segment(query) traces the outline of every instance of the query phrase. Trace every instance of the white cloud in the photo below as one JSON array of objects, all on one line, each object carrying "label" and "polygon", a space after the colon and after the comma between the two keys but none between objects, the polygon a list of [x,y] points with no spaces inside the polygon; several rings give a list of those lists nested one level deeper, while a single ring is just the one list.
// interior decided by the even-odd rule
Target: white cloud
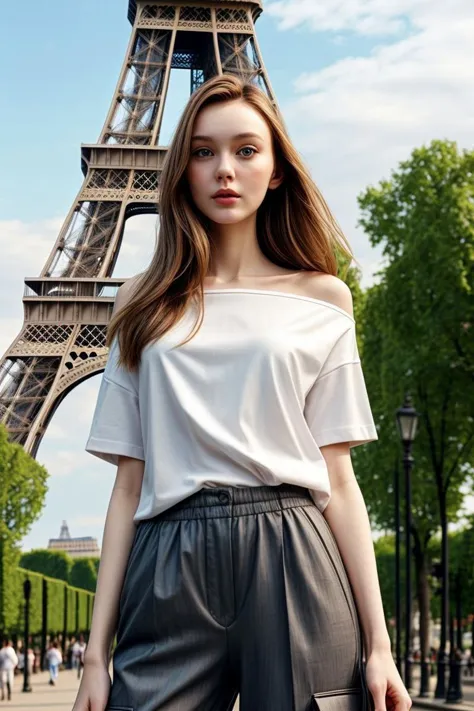
[{"label": "white cloud", "polygon": [[77,516],[71,519],[69,527],[72,536],[75,536],[74,529],[78,528],[83,529],[90,529],[90,527],[104,526],[105,522],[105,516],[106,516],[105,512],[103,516],[98,515],[94,516]]},{"label": "white cloud", "polygon": [[319,32],[349,32],[367,36],[382,35],[395,35],[408,29],[419,27],[434,17],[442,21],[457,18],[463,19],[471,10],[470,0],[454,0],[448,5],[440,0],[393,0],[389,3],[385,0],[322,0],[318,2],[311,0],[277,0],[266,4],[265,12],[279,20],[279,28],[285,30],[304,26]]},{"label": "white cloud", "polygon": [[67,439],[67,430],[64,426],[56,422],[51,422],[48,427],[48,435],[49,439],[57,441],[59,440],[63,440]]},{"label": "white cloud", "polygon": [[[19,219],[11,220],[4,220],[0,222],[0,243],[2,251],[2,262],[4,266],[11,264],[18,266],[20,263],[25,272],[25,276],[33,276],[43,263],[53,246],[63,220],[57,216],[50,219],[28,223],[24,222]],[[29,273],[28,269],[35,269],[33,273]]]},{"label": "white cloud", "polygon": [[18,334],[23,322],[23,309],[22,302],[25,277],[31,277],[39,274],[55,242],[62,222],[61,218],[55,217],[51,219],[28,223],[19,220],[6,220],[0,221],[0,244],[1,264],[0,295],[0,357]]},{"label": "white cloud", "polygon": [[460,147],[472,147],[472,118],[474,114],[474,53],[471,46],[474,33],[474,5],[468,0],[456,0],[449,8],[440,0],[395,0],[392,4],[382,0],[327,0],[321,3],[302,0],[283,0],[267,5],[267,11],[279,18],[281,28],[305,26],[317,31],[332,30],[370,34],[363,19],[371,12],[373,26],[378,25],[388,33],[394,19],[405,14],[410,22],[411,34],[386,45],[374,46],[369,56],[347,56],[317,71],[307,70],[294,79],[295,97],[281,107],[290,132],[364,267],[363,284],[368,285],[373,279],[373,270],[379,266],[380,252],[367,247],[367,237],[355,227],[359,216],[356,196],[369,185],[390,177],[390,172],[416,148],[436,138],[456,140]]},{"label": "white cloud", "polygon": [[[373,131],[393,141],[403,137],[410,142],[436,135],[461,132],[466,139],[471,136],[474,101],[474,53],[471,46],[474,33],[474,5],[466,0],[457,0],[458,12],[452,6],[447,13],[444,3],[421,0],[412,0],[410,17],[418,32],[393,44],[375,47],[369,57],[346,57],[316,72],[304,72],[295,80],[295,89],[301,96],[293,105],[285,106],[285,117],[306,126],[306,139],[301,147],[312,149],[319,147],[344,130],[343,149],[354,154],[373,143]],[[302,0],[289,0],[270,5],[270,12],[286,15],[308,21],[325,10],[330,16],[337,7],[338,22],[349,29],[355,22],[353,14],[371,7],[387,10],[385,0],[373,2],[343,2],[307,3]],[[389,5],[397,7],[406,3],[400,0]],[[353,129],[359,132],[354,140]],[[338,147],[330,142],[332,148]]]},{"label": "white cloud", "polygon": [[39,451],[38,458],[39,463],[45,467],[51,476],[68,476],[76,473],[82,476],[85,467],[90,465],[90,455],[82,449],[76,449],[73,445],[78,443],[74,441],[74,434],[72,431],[68,440],[64,444],[65,449],[60,449],[56,446],[47,446]]},{"label": "white cloud", "polygon": [[[120,252],[120,256],[116,266],[115,271],[118,276],[131,276],[144,268],[149,262],[152,256],[155,246],[155,239],[158,220],[157,216],[151,215],[138,215],[127,221],[125,228],[123,242]],[[124,264],[125,270],[120,270],[119,265],[120,257],[125,256],[127,261]]]}]

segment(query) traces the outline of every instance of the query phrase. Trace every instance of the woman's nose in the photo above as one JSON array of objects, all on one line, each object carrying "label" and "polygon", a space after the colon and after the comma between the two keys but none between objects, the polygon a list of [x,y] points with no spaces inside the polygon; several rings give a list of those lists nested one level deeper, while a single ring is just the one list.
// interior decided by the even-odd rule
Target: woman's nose
[{"label": "woman's nose", "polygon": [[234,176],[234,171],[228,159],[224,158],[219,164],[216,173],[218,179],[233,178]]}]

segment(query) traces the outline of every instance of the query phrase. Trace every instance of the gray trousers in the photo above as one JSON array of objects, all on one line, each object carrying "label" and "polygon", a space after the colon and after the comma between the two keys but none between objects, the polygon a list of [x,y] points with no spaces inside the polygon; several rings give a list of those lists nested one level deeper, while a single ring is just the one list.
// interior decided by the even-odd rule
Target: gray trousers
[{"label": "gray trousers", "polygon": [[[361,708],[351,693],[357,693],[362,681],[360,625],[351,589],[332,531],[305,488],[288,485],[277,486],[205,488],[157,517],[138,523],[120,599],[117,644],[113,657],[113,681],[107,709],[113,711],[230,711],[240,692],[240,711],[305,711],[315,708],[325,711],[350,711]],[[330,692],[346,692],[335,696],[332,706]]]}]

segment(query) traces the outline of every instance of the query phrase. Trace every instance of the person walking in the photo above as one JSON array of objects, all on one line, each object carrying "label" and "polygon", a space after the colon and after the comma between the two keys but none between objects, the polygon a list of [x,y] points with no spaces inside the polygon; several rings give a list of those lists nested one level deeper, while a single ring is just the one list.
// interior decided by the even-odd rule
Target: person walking
[{"label": "person walking", "polygon": [[39,670],[35,667],[39,666],[41,654],[39,650],[35,653],[35,651],[30,646],[27,651],[27,656],[28,672],[30,676]]},{"label": "person walking", "polygon": [[73,647],[76,641],[75,637],[73,635],[70,640],[67,640],[66,645],[66,664],[68,669],[74,669],[75,659],[74,661]]},{"label": "person walking", "polygon": [[24,653],[23,646],[21,640],[17,644],[16,652],[18,660],[18,664],[15,668],[15,674],[20,674],[24,673],[25,654]]},{"label": "person walking", "polygon": [[54,686],[55,685],[59,675],[59,668],[63,661],[62,653],[60,651],[58,642],[54,640],[50,645],[46,655],[50,676],[49,684]]},{"label": "person walking", "polygon": [[[412,702],[394,662],[385,621],[367,510],[351,465],[350,448],[378,440],[359,356],[351,291],[339,275],[339,265],[353,260],[352,251],[289,137],[280,113],[257,84],[226,74],[206,81],[191,97],[177,126],[160,178],[160,232],[149,267],[120,286],[107,332],[109,351],[86,446],[88,452],[117,467],[105,526],[92,623],[82,678],[73,711],[229,711],[240,694],[240,711],[353,711],[374,705],[378,710],[409,711]],[[114,635],[113,682],[108,669]]]},{"label": "person walking", "polygon": [[2,648],[0,650],[0,667],[1,689],[1,701],[5,700],[5,688],[7,691],[7,699],[11,700],[13,691],[14,681],[14,671],[18,664],[18,657],[9,639],[4,639]]},{"label": "person walking", "polygon": [[85,642],[84,635],[81,633],[78,640],[75,641],[72,647],[72,651],[74,660],[74,667],[77,668],[77,678],[80,679],[82,670],[84,665],[84,656],[87,646]]}]

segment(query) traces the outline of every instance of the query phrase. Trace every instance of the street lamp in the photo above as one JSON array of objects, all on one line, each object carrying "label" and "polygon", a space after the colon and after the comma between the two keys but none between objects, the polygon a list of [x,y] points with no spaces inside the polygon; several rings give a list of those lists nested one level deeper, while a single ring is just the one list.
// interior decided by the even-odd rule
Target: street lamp
[{"label": "street lamp", "polygon": [[394,474],[395,513],[395,541],[396,545],[395,556],[395,613],[396,635],[395,644],[396,666],[401,676],[403,676],[403,672],[401,654],[401,611],[400,588],[400,557],[401,544],[400,537],[400,478],[398,462],[398,454],[396,463],[395,461]]},{"label": "street lamp", "polygon": [[455,645],[454,632],[454,623],[453,616],[450,616],[450,662],[449,667],[450,669],[446,701],[451,702],[457,702],[462,701],[463,697],[462,684],[462,656],[463,650],[462,627],[462,605],[461,597],[462,593],[461,582],[461,571],[458,564],[455,580],[456,615],[457,631],[457,639]]},{"label": "street lamp", "polygon": [[409,690],[412,686],[411,663],[412,656],[411,643],[411,606],[412,592],[411,569],[411,540],[412,518],[411,471],[414,461],[410,451],[416,435],[419,415],[413,407],[411,396],[407,393],[402,407],[397,410],[396,417],[398,430],[404,449],[403,461],[405,472],[405,486],[406,508],[405,526],[406,548],[406,595],[405,670],[404,686]]}]

